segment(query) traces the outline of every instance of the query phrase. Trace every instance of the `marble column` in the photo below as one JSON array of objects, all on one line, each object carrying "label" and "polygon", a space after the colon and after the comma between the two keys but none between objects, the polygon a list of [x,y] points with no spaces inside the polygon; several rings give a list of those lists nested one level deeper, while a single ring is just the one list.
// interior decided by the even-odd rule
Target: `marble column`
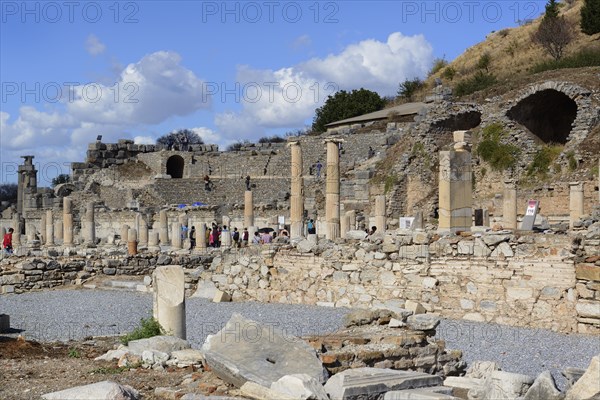
[{"label": "marble column", "polygon": [[517,192],[516,183],[511,180],[505,181],[503,200],[503,221],[502,225],[504,229],[517,230]]},{"label": "marble column", "polygon": [[72,199],[64,196],[63,201],[63,244],[66,246],[73,246],[73,224],[72,203]]},{"label": "marble column", "polygon": [[53,211],[54,210],[50,209],[46,211],[46,224],[45,228],[46,232],[46,239],[45,244],[48,246],[54,246],[54,216]]},{"label": "marble column", "polygon": [[55,244],[57,239],[58,240],[60,241],[64,238],[63,231],[64,226],[63,225],[63,221],[59,219],[57,219],[54,223],[54,230]]},{"label": "marble column", "polygon": [[162,209],[159,213],[159,233],[160,243],[163,245],[168,245],[169,243],[169,228],[167,211]]},{"label": "marble column", "polygon": [[[157,267],[153,273],[154,299],[153,316],[168,334],[182,339],[186,339],[185,287],[185,278],[182,266],[171,265]],[[180,223],[175,223],[172,225],[177,225]]]},{"label": "marble column", "polygon": [[385,195],[377,195],[375,198],[375,225],[380,232],[385,232],[386,228],[386,199]]},{"label": "marble column", "polygon": [[128,242],[128,236],[129,230],[130,228],[128,224],[122,224],[121,227],[120,231],[121,243],[124,244]]},{"label": "marble column", "polygon": [[159,233],[153,230],[149,232],[148,237],[148,251],[155,252],[160,252],[159,239]]},{"label": "marble column", "polygon": [[343,141],[340,139],[325,139],[327,151],[326,180],[326,238],[330,240],[334,240],[340,237],[340,176],[339,153],[339,144]]},{"label": "marble column", "polygon": [[134,229],[129,229],[128,232],[127,240],[128,252],[129,255],[136,255],[138,252],[137,245],[138,247],[138,238],[137,231]]},{"label": "marble column", "polygon": [[39,232],[40,230],[40,244],[45,245],[46,243],[46,225],[47,215],[43,212],[40,218],[40,227]]},{"label": "marble column", "polygon": [[293,238],[303,237],[304,198],[303,189],[303,168],[302,149],[298,141],[293,141],[288,144],[290,148],[291,156],[291,187],[290,210],[290,237]]},{"label": "marble column", "polygon": [[95,230],[95,219],[94,202],[88,202],[86,206],[85,217],[85,221],[83,234],[85,243],[95,244],[96,239]]},{"label": "marble column", "polygon": [[569,182],[570,190],[570,200],[569,204],[570,214],[570,228],[572,229],[575,222],[579,220],[584,213],[584,199],[583,184],[580,182]]},{"label": "marble column", "polygon": [[197,228],[196,233],[196,248],[197,248],[202,251],[205,251],[207,247],[206,238],[206,227],[205,223],[200,223]]},{"label": "marble column", "polygon": [[146,220],[143,216],[141,216],[138,222],[139,227],[138,230],[138,239],[139,245],[144,247],[148,246],[149,236],[149,231],[148,224]]},{"label": "marble column", "polygon": [[253,191],[245,191],[244,200],[244,221],[245,227],[249,227],[254,226],[254,214],[253,195]]},{"label": "marble column", "polygon": [[177,249],[181,249],[182,247],[181,229],[181,225],[178,220],[178,222],[177,222],[172,223],[171,242],[171,244],[172,248]]},{"label": "marble column", "polygon": [[468,149],[468,133],[464,131],[454,131],[454,150],[448,151],[439,151],[439,232],[447,232],[470,231],[472,224],[472,205],[473,201],[472,190],[471,152]]}]

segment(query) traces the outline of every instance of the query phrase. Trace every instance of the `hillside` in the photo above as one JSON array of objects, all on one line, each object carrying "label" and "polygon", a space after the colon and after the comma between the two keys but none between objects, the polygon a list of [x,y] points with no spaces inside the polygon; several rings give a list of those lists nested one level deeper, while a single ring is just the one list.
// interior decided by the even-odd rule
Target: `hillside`
[{"label": "hillside", "polygon": [[[462,54],[439,71],[426,79],[427,92],[433,87],[435,78],[441,78],[444,84],[453,87],[459,82],[472,77],[480,70],[477,65],[481,57],[485,54],[489,54],[491,60],[487,71],[498,79],[496,94],[500,93],[503,87],[510,90],[512,81],[518,81],[520,85],[527,81],[535,66],[543,62],[551,61],[552,59],[540,46],[532,42],[531,36],[539,27],[542,17],[527,24],[490,33],[485,40],[469,48]],[[600,33],[591,36],[583,34],[580,29],[580,12],[583,5],[583,0],[575,0],[571,5],[567,3],[561,4],[561,14],[573,24],[575,36],[573,42],[567,46],[564,58],[573,56],[584,50],[600,54]],[[452,80],[444,77],[444,70],[452,68],[456,73]],[[565,71],[564,75],[568,76],[572,73]]]}]

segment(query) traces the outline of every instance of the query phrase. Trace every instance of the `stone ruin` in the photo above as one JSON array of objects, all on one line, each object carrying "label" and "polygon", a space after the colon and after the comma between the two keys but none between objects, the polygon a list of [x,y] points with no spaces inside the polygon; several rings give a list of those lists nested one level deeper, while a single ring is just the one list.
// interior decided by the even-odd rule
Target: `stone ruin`
[{"label": "stone ruin", "polygon": [[[219,152],[215,145],[192,145],[185,149],[170,149],[123,140],[115,144],[91,143],[84,163],[73,163],[72,181],[50,190],[37,187],[37,172],[30,155],[19,168],[17,205],[3,210],[0,228],[16,227],[13,239],[17,256],[0,260],[0,294],[17,293],[69,284],[82,285],[100,275],[155,275],[154,283],[139,289],[155,291],[155,316],[181,338],[185,338],[185,297],[193,294],[221,300],[300,303],[382,310],[399,327],[411,326],[402,311],[407,304],[418,303],[424,313],[424,331],[432,330],[430,318],[448,317],[590,334],[600,334],[600,213],[597,181],[570,182],[558,200],[565,211],[552,225],[542,218],[531,220],[533,226],[552,235],[520,230],[519,215],[528,216],[514,176],[499,183],[501,194],[492,208],[475,210],[469,128],[497,119],[514,128],[513,137],[530,155],[538,142],[559,141],[575,147],[600,120],[597,93],[566,83],[549,82],[529,87],[518,97],[502,104],[433,104],[409,122],[388,123],[383,131],[356,132],[368,126],[342,128],[325,136],[290,138],[287,144],[248,145],[235,152]],[[382,351],[368,363],[364,349],[354,350],[315,338],[308,340],[323,351],[319,361],[336,377],[349,367],[411,369],[442,375],[461,372],[460,358],[428,343],[425,335],[411,341],[411,346],[424,347],[405,360],[391,352]],[[406,179],[386,189],[372,178],[387,149],[409,134],[421,140],[423,151],[437,155],[439,176],[433,192]],[[202,239],[193,250],[189,238],[181,235],[182,227],[196,226],[197,238],[203,238],[211,222],[254,232],[260,227],[289,231],[291,241],[234,249],[227,234],[220,248],[208,248]],[[474,384],[462,381],[454,385],[468,385],[471,398],[488,398],[494,380],[521,382],[520,397],[538,382],[493,371]],[[531,114],[532,110],[552,111],[557,107],[567,110],[551,131]],[[259,379],[252,380],[249,397],[261,398],[275,389]],[[409,379],[391,372],[359,371],[376,382]],[[364,377],[348,373],[336,383],[340,394]],[[163,297],[160,287],[172,274],[182,286]],[[442,399],[451,394],[440,390],[417,394]],[[439,147],[434,137],[453,135],[449,145]],[[317,235],[306,232],[307,218],[316,220]],[[394,168],[413,168],[410,159],[401,158]],[[312,168],[317,159],[325,164],[320,178]],[[414,375],[411,379],[434,379],[424,386],[437,386],[440,380]],[[208,175],[214,186],[207,190],[203,176]],[[340,334],[352,342],[357,332]],[[367,236],[364,230],[376,225],[377,231]],[[243,180],[246,175],[252,177],[250,189]],[[399,224],[403,216],[411,222],[406,226]],[[162,266],[177,265],[168,274]],[[431,215],[433,209],[439,217],[437,225]]]}]

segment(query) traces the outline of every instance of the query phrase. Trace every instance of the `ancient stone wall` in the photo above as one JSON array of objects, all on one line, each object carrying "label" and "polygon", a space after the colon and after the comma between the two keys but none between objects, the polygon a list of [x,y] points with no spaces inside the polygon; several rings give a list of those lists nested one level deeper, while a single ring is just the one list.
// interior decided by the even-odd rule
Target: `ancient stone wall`
[{"label": "ancient stone wall", "polygon": [[380,244],[356,241],[338,245],[328,242],[318,245],[302,242],[295,248],[288,246],[256,246],[245,249],[226,251],[216,250],[203,254],[149,254],[127,257],[124,250],[104,252],[97,249],[83,249],[66,256],[48,252],[36,257],[9,257],[0,261],[0,293],[11,293],[82,282],[96,275],[149,275],[156,265],[180,264],[185,268],[187,294],[192,294],[196,287],[213,287],[230,293],[235,301],[247,300],[357,307],[402,307],[405,300],[419,301],[428,310],[447,317],[548,329],[564,332],[600,333],[600,240],[596,238],[538,235],[517,236],[504,234],[493,234],[480,237],[453,237],[436,240],[423,233],[389,236]]}]

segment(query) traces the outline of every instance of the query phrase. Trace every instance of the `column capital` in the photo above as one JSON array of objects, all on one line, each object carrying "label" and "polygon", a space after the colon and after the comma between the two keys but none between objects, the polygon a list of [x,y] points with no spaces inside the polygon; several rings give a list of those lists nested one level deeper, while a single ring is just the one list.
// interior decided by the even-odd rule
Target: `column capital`
[{"label": "column capital", "polygon": [[336,144],[345,142],[344,141],[344,139],[338,138],[326,138],[328,139],[324,139],[323,143],[327,144],[328,143],[334,143]]}]

